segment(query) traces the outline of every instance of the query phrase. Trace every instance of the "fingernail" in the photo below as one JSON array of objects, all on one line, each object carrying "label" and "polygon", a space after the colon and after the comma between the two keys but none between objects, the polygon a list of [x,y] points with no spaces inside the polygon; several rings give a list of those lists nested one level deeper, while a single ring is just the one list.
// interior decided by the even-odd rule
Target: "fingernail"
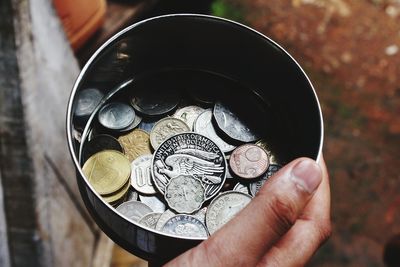
[{"label": "fingernail", "polygon": [[294,166],[291,173],[291,176],[297,186],[301,188],[311,194],[316,190],[320,183],[322,179],[322,173],[320,168],[316,162],[310,159],[303,159]]}]

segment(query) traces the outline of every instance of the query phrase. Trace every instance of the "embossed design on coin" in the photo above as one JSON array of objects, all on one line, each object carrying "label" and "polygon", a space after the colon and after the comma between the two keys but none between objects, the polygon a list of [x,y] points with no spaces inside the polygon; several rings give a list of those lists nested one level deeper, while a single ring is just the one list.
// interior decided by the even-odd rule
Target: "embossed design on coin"
[{"label": "embossed design on coin", "polygon": [[90,157],[85,163],[82,170],[88,180],[89,183],[93,186],[97,193],[104,195],[111,194],[117,191],[123,187],[128,180],[131,173],[130,164],[127,158],[121,153],[117,151],[111,150],[104,150],[106,151],[99,152]]},{"label": "embossed design on coin", "polygon": [[250,195],[249,187],[248,186],[241,183],[237,183],[233,189],[233,191],[236,191],[244,193]]},{"label": "embossed design on coin", "polygon": [[104,95],[97,89],[93,88],[90,88],[80,91],[77,97],[77,103],[74,111],[74,115],[80,117],[87,117],[91,115],[97,106],[100,102]]},{"label": "embossed design on coin", "polygon": [[267,171],[269,165],[269,161],[267,153],[263,149],[258,146],[251,144],[245,144],[235,149],[232,153],[229,162],[232,171],[237,175],[242,178],[248,179],[252,179],[256,178],[260,176]]},{"label": "embossed design on coin", "polygon": [[181,237],[196,238],[207,238],[208,234],[207,230],[205,226],[201,221],[194,217],[189,215],[176,215],[167,221],[163,227],[162,226],[162,231],[169,234]]},{"label": "embossed design on coin", "polygon": [[131,164],[131,183],[134,189],[141,193],[146,194],[156,194],[156,189],[154,188],[151,176],[151,167],[152,155],[144,155],[140,156],[134,160]]},{"label": "embossed design on coin", "polygon": [[149,135],[148,133],[144,131],[139,129],[136,129],[131,132],[127,134],[123,135],[121,135],[118,139],[118,140],[124,148],[125,154],[130,161],[132,161],[141,155],[152,154],[150,143]]},{"label": "embossed design on coin", "polygon": [[178,214],[169,209],[167,209],[160,217],[156,225],[156,228],[154,229],[161,231],[165,223],[171,218],[177,215]]},{"label": "embossed design on coin", "polygon": [[163,88],[163,90],[159,90],[151,88],[141,88],[135,90],[135,94],[131,101],[132,106],[139,112],[146,115],[151,116],[159,116],[169,112],[173,110],[178,104],[180,99],[180,93],[176,90],[167,88]]},{"label": "embossed design on coin", "polygon": [[149,213],[152,213],[153,211],[151,208],[144,204],[138,201],[132,201],[125,202],[120,205],[115,209],[129,219],[135,222],[138,222],[141,218]]},{"label": "embossed design on coin", "polygon": [[213,110],[209,109],[199,115],[194,125],[194,131],[198,133],[202,134],[206,136],[212,140],[220,147],[222,151],[226,153],[232,151],[237,146],[231,145],[226,142],[220,137],[218,136],[212,123],[212,111]]},{"label": "embossed design on coin", "polygon": [[157,222],[162,214],[163,213],[159,213],[155,212],[156,213],[150,213],[146,215],[139,220],[139,224],[143,225],[144,226],[148,227],[154,230],[157,223]]},{"label": "embossed design on coin", "polygon": [[195,121],[202,112],[204,112],[204,109],[200,107],[196,106],[187,106],[177,110],[174,114],[173,117],[181,120],[187,124],[189,126],[190,130],[193,130]]},{"label": "embossed design on coin", "polygon": [[191,213],[201,208],[201,205],[205,202],[204,191],[205,191],[201,181],[191,176],[180,175],[180,176],[172,178],[169,182],[166,187],[164,196],[170,208],[171,208],[179,213]]},{"label": "embossed design on coin", "polygon": [[174,118],[168,117],[163,119],[162,119],[155,124],[150,134],[150,140],[151,144],[154,149],[157,149],[160,144],[170,137],[176,134],[190,131],[190,129],[182,120]]},{"label": "embossed design on coin", "polygon": [[228,106],[222,104],[221,102],[217,102],[214,107],[213,114],[218,126],[225,134],[234,139],[243,142],[253,142],[259,139],[258,135],[252,132],[252,131],[246,123],[246,122],[241,120]]},{"label": "embossed design on coin", "polygon": [[271,177],[277,172],[280,170],[281,166],[276,164],[270,164],[270,165],[266,173],[261,179],[254,182],[250,183],[249,187],[251,195],[255,196],[259,191],[266,181]]},{"label": "embossed design on coin", "polygon": [[83,163],[84,161],[85,163],[88,158],[96,153],[100,152],[104,150],[114,150],[118,151],[122,153],[124,152],[122,147],[120,143],[113,137],[109,135],[103,134],[96,136],[89,141],[84,143],[82,154]]},{"label": "embossed design on coin", "polygon": [[152,177],[155,185],[162,194],[165,194],[165,188],[171,179],[183,175],[187,175],[195,177],[201,181],[205,189],[205,199],[208,200],[217,194],[221,189],[226,178],[226,161],[223,153],[213,141],[202,135],[195,133],[182,133],[174,136],[168,139],[161,144],[154,154],[152,165]]},{"label": "embossed design on coin", "polygon": [[125,128],[131,125],[134,121],[135,117],[135,113],[132,107],[128,105],[121,103],[117,102],[113,102],[103,106],[100,110],[98,114],[98,119],[101,125],[107,128],[115,130],[120,130]]},{"label": "embossed design on coin", "polygon": [[211,235],[212,234],[222,227],[225,224],[229,221],[241,210],[250,202],[252,198],[248,195],[240,192],[234,191],[229,191],[222,193],[212,200],[212,201],[208,207],[206,214],[206,224]]},{"label": "embossed design on coin", "polygon": [[149,196],[139,195],[139,198],[141,202],[149,206],[153,211],[161,213],[165,212],[166,208],[166,206],[162,200],[156,195],[152,196]]},{"label": "embossed design on coin", "polygon": [[276,156],[274,155],[269,146],[267,141],[263,139],[260,140],[255,143],[255,144],[259,146],[265,150],[269,158],[270,164],[276,164],[280,165],[280,163]]}]

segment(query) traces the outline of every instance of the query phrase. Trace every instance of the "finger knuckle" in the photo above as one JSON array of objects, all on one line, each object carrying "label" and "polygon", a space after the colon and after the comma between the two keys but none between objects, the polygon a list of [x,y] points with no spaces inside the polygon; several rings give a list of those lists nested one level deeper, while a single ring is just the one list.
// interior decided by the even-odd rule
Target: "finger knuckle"
[{"label": "finger knuckle", "polygon": [[284,196],[274,196],[271,197],[268,205],[266,205],[266,210],[267,216],[272,216],[272,223],[276,226],[272,228],[274,228],[278,235],[281,235],[288,231],[293,225],[295,223],[297,216],[297,208],[296,204],[290,197]]}]

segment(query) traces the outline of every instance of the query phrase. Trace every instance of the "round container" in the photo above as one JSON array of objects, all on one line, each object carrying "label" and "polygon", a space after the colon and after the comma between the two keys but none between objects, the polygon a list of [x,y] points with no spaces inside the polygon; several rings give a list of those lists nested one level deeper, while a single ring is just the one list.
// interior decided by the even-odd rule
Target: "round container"
[{"label": "round container", "polygon": [[[102,199],[84,177],[81,167],[80,156],[81,144],[75,137],[77,129],[74,113],[78,93],[86,88],[97,88],[103,92],[105,96],[90,118],[88,124],[94,123],[98,110],[108,99],[122,91],[127,85],[133,88],[149,81],[149,88],[154,88],[150,81],[157,80],[159,75],[170,77],[169,83],[178,87],[201,86],[216,95],[227,93],[238,101],[243,101],[243,109],[249,108],[255,105],[262,105],[269,113],[250,118],[267,130],[268,142],[284,163],[302,156],[318,159],[321,154],[323,139],[323,121],[320,107],[316,94],[310,81],[298,63],[279,45],[264,35],[248,27],[235,22],[210,16],[190,14],[174,14],[144,20],[126,28],[114,36],[99,48],[83,68],[73,88],[68,105],[67,116],[67,133],[69,149],[77,171],[77,180],[82,197],[89,211],[100,228],[121,247],[140,257],[151,261],[164,262],[199,244],[203,239],[178,238],[131,222]],[[235,88],[227,88],[212,79],[202,78],[202,76],[223,77],[238,84]],[[242,97],[250,94],[256,97],[257,101],[249,103]],[[84,143],[90,130],[87,126],[81,134]],[[198,78],[192,77],[190,73],[200,73]]]}]

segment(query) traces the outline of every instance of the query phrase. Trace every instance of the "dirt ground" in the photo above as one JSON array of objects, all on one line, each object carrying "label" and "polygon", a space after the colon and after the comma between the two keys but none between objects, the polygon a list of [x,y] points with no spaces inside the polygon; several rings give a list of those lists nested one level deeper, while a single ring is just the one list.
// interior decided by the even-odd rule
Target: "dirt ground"
[{"label": "dirt ground", "polygon": [[324,152],[331,177],[333,235],[317,254],[310,266],[383,266],[382,258],[383,248],[388,239],[400,231],[400,69],[400,1],[356,0],[225,0],[217,2],[214,11],[239,19],[270,37],[279,43],[293,55],[306,70],[314,84],[322,105],[325,123],[325,143]]}]

